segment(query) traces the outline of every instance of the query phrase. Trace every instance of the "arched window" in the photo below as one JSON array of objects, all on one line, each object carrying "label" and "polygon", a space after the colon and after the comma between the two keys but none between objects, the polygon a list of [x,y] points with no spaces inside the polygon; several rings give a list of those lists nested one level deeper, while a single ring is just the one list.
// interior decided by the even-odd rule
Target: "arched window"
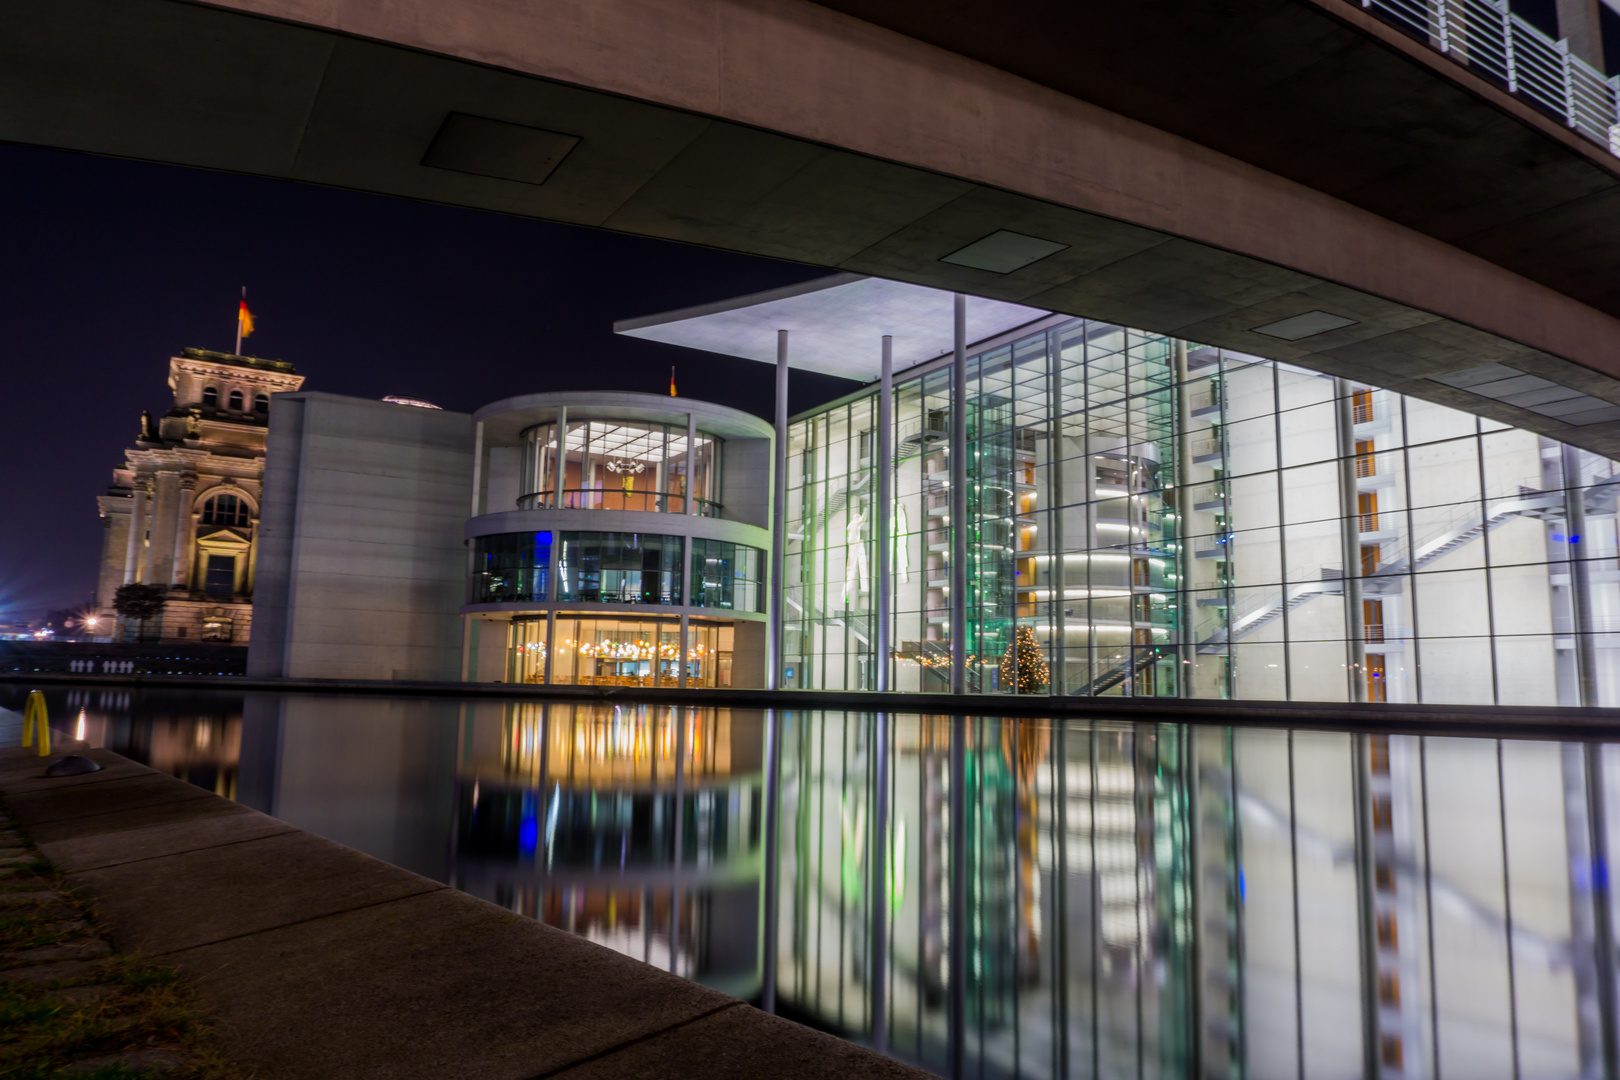
[{"label": "arched window", "polygon": [[241,411],[244,403],[244,396],[241,390],[235,389],[230,391],[228,399],[228,406],[231,411]]},{"label": "arched window", "polygon": [[212,386],[204,387],[202,394],[202,404],[207,407],[213,408],[218,406],[218,389]]},{"label": "arched window", "polygon": [[213,497],[204,504],[201,520],[204,525],[246,527],[250,521],[250,511],[247,503],[234,494],[221,494]]},{"label": "arched window", "polygon": [[270,407],[270,401],[268,395],[261,393],[256,396],[254,408],[256,413],[263,415],[267,415]]}]

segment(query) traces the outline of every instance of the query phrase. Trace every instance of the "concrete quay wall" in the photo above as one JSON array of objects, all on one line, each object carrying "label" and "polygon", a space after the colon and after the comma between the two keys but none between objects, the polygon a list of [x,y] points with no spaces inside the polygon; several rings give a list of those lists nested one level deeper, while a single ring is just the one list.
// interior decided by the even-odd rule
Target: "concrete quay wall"
[{"label": "concrete quay wall", "polygon": [[45,760],[17,747],[0,750],[0,802],[43,854],[88,896],[119,950],[143,952],[181,970],[218,1026],[221,1052],[260,1078],[561,1078],[636,1077],[922,1078],[928,1074],[844,1041],[758,1011],[747,1004],[311,834],[108,752],[66,742],[56,752],[82,752],[102,765],[102,771],[72,778],[44,778]]}]

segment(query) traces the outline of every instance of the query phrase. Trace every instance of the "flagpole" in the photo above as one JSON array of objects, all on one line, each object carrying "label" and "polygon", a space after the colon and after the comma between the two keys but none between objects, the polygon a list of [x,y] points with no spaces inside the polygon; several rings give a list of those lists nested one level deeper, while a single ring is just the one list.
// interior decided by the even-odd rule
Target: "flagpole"
[{"label": "flagpole", "polygon": [[[242,331],[242,325],[241,310],[239,306],[236,334],[235,347],[233,355],[241,355]],[[245,295],[246,291],[244,286],[242,290],[241,304],[245,305]]]}]

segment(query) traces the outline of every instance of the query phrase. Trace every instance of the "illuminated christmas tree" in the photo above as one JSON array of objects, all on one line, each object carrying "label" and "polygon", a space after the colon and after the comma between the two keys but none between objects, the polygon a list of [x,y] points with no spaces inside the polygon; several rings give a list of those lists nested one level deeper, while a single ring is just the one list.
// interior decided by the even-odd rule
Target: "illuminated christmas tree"
[{"label": "illuminated christmas tree", "polygon": [[1049,670],[1032,628],[1020,625],[1017,629],[1013,642],[1004,653],[1000,663],[1001,682],[1004,687],[1011,687],[1015,693],[1038,693],[1044,691],[1049,683]]}]

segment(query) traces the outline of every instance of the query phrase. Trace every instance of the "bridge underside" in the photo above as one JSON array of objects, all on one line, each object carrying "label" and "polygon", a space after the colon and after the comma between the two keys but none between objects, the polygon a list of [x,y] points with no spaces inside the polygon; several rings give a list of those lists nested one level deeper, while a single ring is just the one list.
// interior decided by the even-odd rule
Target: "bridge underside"
[{"label": "bridge underside", "polygon": [[[695,18],[678,33],[662,23],[638,41],[629,25],[594,26],[622,4],[578,5],[551,33],[582,43],[569,63],[531,57],[523,43],[470,42],[469,24],[419,11],[391,38],[340,3],[234,3],[326,24],[306,25],[174,0],[57,0],[6,7],[0,42],[0,140],[309,182],[687,242],[924,284],[1115,322],[1299,364],[1487,415],[1606,455],[1620,457],[1620,382],[1620,320],[1422,233],[1215,152],[819,7],[783,1],[757,36],[784,33],[818,56],[724,54],[717,68],[751,66],[753,82],[703,70],[685,85],[691,51],[729,31]],[[1596,398],[1578,425],[1435,379],[1496,363]],[[1002,229],[1064,247],[1028,265],[990,269],[941,260]],[[837,117],[879,111],[899,100],[960,118],[961,132],[928,127],[928,117],[888,117],[882,130],[845,136]],[[894,66],[921,55],[935,67],[889,85],[895,99],[861,101],[859,59]],[[1320,311],[1349,323],[1296,341],[1255,331],[1260,326]],[[673,56],[668,70],[646,71],[650,49]],[[842,78],[854,100],[827,101],[828,87]],[[902,121],[913,141],[880,151]],[[618,55],[585,47],[622,38]]]}]

